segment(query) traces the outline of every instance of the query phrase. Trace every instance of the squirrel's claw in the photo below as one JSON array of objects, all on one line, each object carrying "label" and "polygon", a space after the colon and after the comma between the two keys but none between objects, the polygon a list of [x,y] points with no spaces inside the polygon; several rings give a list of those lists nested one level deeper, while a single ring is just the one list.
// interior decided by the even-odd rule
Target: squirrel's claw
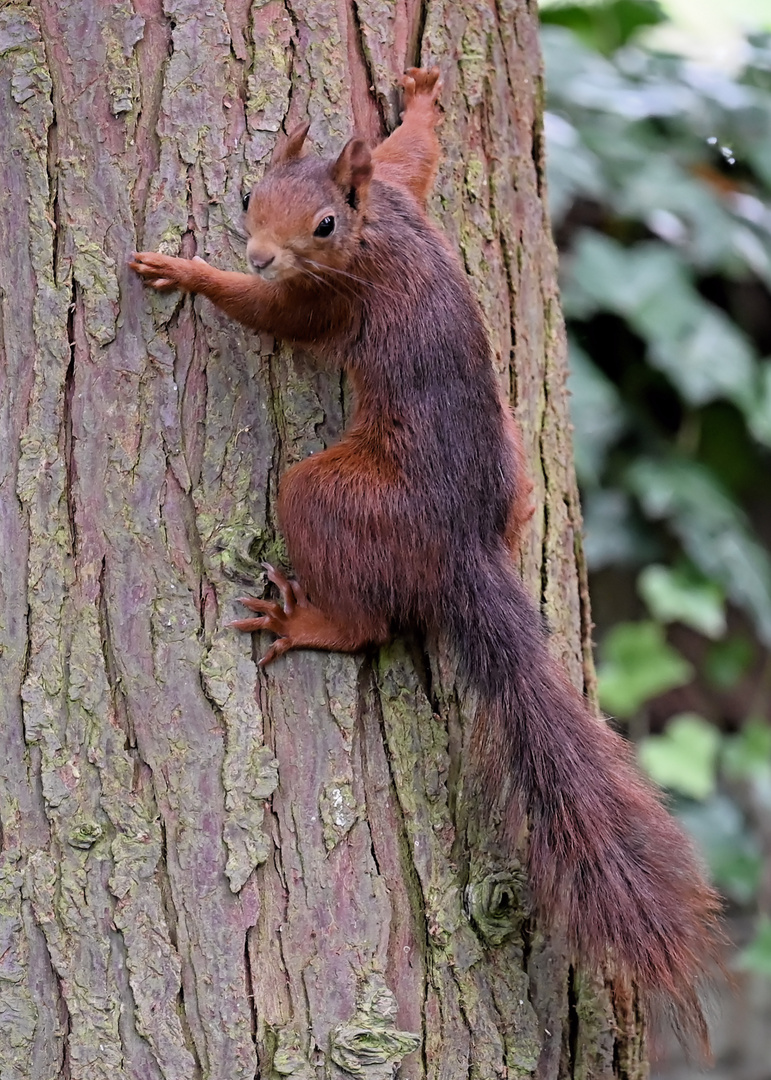
[{"label": "squirrel's claw", "polygon": [[[276,633],[275,621],[271,616],[267,615],[257,618],[251,618],[232,621],[225,625],[229,628],[248,633],[258,633],[264,631]],[[264,667],[293,647],[292,639],[286,635],[277,638],[258,662],[258,667]],[[253,601],[241,599],[241,602],[251,607]]]},{"label": "squirrel's claw", "polygon": [[424,105],[432,106],[437,102],[442,85],[440,79],[440,69],[435,66],[430,69],[425,69],[413,67],[407,70],[401,80],[404,96],[405,110],[419,101]]},{"label": "squirrel's claw", "polygon": [[143,280],[147,285],[161,291],[173,288],[180,288],[186,291],[195,291],[195,269],[193,264],[197,262],[206,265],[203,260],[197,259],[190,260],[168,256],[153,252],[134,253],[128,264]]},{"label": "squirrel's claw", "polygon": [[283,606],[275,601],[260,598],[242,597],[238,601],[251,611],[258,613],[260,617],[237,620],[227,624],[231,628],[250,633],[267,631],[277,635],[277,639],[271,646],[259,662],[259,666],[264,667],[294,646],[294,642],[289,633],[291,617],[297,607],[308,607],[308,601],[298,582],[288,579],[270,564],[264,561],[263,566],[266,570],[268,579],[278,588],[282,598]]},{"label": "squirrel's claw", "polygon": [[286,614],[291,614],[295,606],[305,607],[309,606],[309,602],[303,589],[295,579],[288,579],[268,562],[263,562],[262,566],[266,570],[268,579],[278,588],[281,594]]},{"label": "squirrel's claw", "polygon": [[258,662],[258,666],[264,668],[293,647],[291,639],[284,637],[276,640]]},{"label": "squirrel's claw", "polygon": [[238,600],[251,611],[257,613],[258,617],[233,621],[227,625],[234,629],[250,633],[266,631],[275,634],[277,638],[259,662],[259,666],[264,667],[292,648],[301,647],[327,647],[317,640],[318,631],[325,620],[321,613],[310,604],[304,591],[298,582],[288,578],[269,563],[263,562],[263,566],[267,572],[268,579],[277,587],[281,595],[282,603],[266,599],[245,597]]}]

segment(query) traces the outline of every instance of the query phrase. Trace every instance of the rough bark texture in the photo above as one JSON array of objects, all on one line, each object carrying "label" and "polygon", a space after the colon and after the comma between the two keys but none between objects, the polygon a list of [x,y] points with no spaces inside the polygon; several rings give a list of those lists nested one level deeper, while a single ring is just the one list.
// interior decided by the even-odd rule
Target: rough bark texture
[{"label": "rough bark texture", "polygon": [[521,559],[525,580],[542,603],[571,676],[591,689],[589,633],[564,387],[564,341],[555,285],[555,259],[542,199],[541,76],[535,5],[526,0],[38,0],[0,8],[0,770],[0,1074],[4,1080],[369,1077],[443,1078],[639,1076],[644,1071],[634,1010],[570,971],[560,948],[522,916],[523,875],[477,825],[459,784],[469,732],[448,657],[428,655],[422,642],[398,642],[375,659],[299,652],[258,673],[248,639],[223,627],[261,578],[260,559],[282,555],[273,515],[278,478],[284,467],[336,437],[347,409],[343,380],[227,322],[206,302],[147,293],[125,265],[135,248],[201,254],[222,267],[241,267],[243,245],[235,234],[243,193],[264,167],[279,130],[309,117],[315,148],[333,152],[353,130],[377,138],[397,123],[396,77],[418,59],[443,67],[444,159],[431,208],[459,249],[486,311],[501,379],[516,401],[535,478],[537,506]]}]

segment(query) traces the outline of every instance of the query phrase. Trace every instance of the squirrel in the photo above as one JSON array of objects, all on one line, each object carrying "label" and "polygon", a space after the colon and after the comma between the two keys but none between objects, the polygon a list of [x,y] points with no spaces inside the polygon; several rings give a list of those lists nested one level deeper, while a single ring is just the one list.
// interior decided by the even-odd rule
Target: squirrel
[{"label": "squirrel", "polygon": [[203,294],[229,315],[251,328],[301,345],[345,371],[353,387],[356,409],[339,442],[291,467],[280,481],[278,514],[296,581],[265,565],[283,600],[243,599],[255,616],[230,624],[245,632],[269,631],[277,636],[260,663],[267,664],[294,647],[354,652],[385,643],[395,631],[411,628],[448,635],[462,675],[477,696],[472,745],[483,811],[504,802],[503,830],[512,847],[526,834],[526,865],[534,910],[548,924],[561,926],[581,960],[597,970],[610,960],[616,978],[638,985],[646,1001],[666,1002],[679,1029],[694,1032],[708,1052],[708,1036],[697,990],[719,953],[718,897],[706,881],[688,840],[634,764],[630,746],[594,713],[551,656],[539,611],[515,571],[512,554],[531,509],[522,445],[511,411],[499,392],[483,317],[460,262],[424,209],[438,165],[439,71],[410,68],[403,79],[404,109],[400,126],[374,149],[354,136],[333,162],[302,153],[309,125],[298,127],[278,145],[268,170],[251,191],[246,211],[248,273],[223,272],[200,260],[136,253],[129,265],[152,287]]}]

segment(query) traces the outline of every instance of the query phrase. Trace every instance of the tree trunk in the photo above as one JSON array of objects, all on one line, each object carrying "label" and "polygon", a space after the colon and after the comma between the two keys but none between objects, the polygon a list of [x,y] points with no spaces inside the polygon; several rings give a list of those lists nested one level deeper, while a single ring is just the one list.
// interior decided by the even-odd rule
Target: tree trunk
[{"label": "tree trunk", "polygon": [[277,132],[309,117],[315,149],[331,154],[353,130],[378,139],[398,122],[397,77],[408,64],[438,62],[444,77],[443,161],[431,209],[458,248],[485,309],[501,380],[514,396],[536,485],[537,507],[521,554],[524,578],[547,612],[555,644],[575,681],[591,689],[589,630],[564,384],[564,337],[555,285],[555,257],[543,203],[542,88],[535,5],[527,0],[133,0],[37,0],[0,9],[0,356],[0,670],[2,859],[0,863],[0,1074],[4,1080],[173,1080],[278,1077],[457,1078],[642,1076],[641,1038],[632,1003],[612,1002],[609,990],[573,974],[560,947],[524,918],[522,873],[483,831],[461,793],[469,724],[455,690],[451,661],[417,641],[397,641],[375,659],[304,652],[257,671],[249,639],[226,628],[241,611],[236,600],[261,582],[261,559],[282,557],[274,512],[278,478],[287,465],[334,439],[343,426],[347,395],[341,378],[227,321],[205,300],[150,294],[125,264],[135,248],[200,254],[221,267],[242,268],[241,199],[270,156]]}]

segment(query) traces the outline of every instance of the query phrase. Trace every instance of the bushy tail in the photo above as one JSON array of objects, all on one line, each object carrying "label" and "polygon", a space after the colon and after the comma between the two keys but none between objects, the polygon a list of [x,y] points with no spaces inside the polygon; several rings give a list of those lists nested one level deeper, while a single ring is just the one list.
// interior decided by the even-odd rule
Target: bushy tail
[{"label": "bushy tail", "polygon": [[705,880],[688,839],[660,803],[659,796],[634,765],[629,746],[590,710],[552,660],[538,613],[517,576],[503,559],[478,567],[453,593],[444,614],[465,676],[480,696],[474,739],[482,792],[504,793],[506,830],[515,841],[527,821],[529,882],[536,912],[549,923],[563,926],[580,957],[594,966],[609,960],[619,977],[635,982],[649,1001],[661,1000],[674,1007],[676,1025],[697,1036],[708,1051],[707,1032],[697,990],[719,951],[718,897]]}]

